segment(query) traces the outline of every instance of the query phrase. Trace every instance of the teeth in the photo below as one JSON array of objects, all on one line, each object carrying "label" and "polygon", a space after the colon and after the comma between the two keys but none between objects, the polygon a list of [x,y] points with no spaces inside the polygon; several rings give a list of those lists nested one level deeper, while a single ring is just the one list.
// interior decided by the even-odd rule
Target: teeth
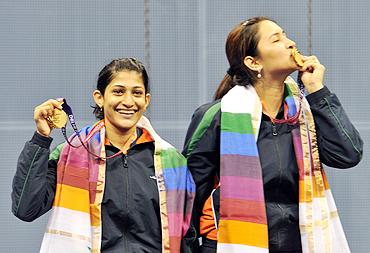
[{"label": "teeth", "polygon": [[136,112],[134,111],[129,111],[121,110],[117,110],[117,112],[125,114],[133,114]]}]

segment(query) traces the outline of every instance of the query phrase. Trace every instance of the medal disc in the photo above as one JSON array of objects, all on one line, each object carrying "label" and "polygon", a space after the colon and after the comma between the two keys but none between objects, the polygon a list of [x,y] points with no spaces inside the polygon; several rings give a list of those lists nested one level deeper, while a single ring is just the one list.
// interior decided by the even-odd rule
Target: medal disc
[{"label": "medal disc", "polygon": [[48,123],[51,128],[61,128],[65,126],[67,122],[68,118],[66,113],[62,110],[56,108],[55,110],[54,108],[54,114],[51,116],[47,118]]},{"label": "medal disc", "polygon": [[293,48],[292,50],[292,54],[293,58],[298,66],[300,67],[304,66],[303,65],[302,55],[299,52],[297,48]]}]

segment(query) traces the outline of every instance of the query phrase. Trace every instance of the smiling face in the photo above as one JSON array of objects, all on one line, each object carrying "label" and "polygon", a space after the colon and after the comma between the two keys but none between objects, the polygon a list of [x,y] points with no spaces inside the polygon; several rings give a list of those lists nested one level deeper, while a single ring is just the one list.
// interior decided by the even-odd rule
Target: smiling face
[{"label": "smiling face", "polygon": [[268,20],[260,22],[259,27],[258,34],[260,38],[257,48],[259,52],[259,56],[256,59],[263,69],[264,72],[268,72],[274,74],[278,73],[285,74],[289,74],[294,71],[298,69],[298,67],[294,60],[292,56],[292,50],[295,46],[295,42],[289,39],[286,35],[282,28],[275,23]]},{"label": "smiling face", "polygon": [[117,132],[125,133],[133,131],[137,123],[145,111],[150,101],[150,94],[146,92],[143,80],[142,75],[136,71],[125,70],[117,73],[110,83],[108,85],[103,94],[98,90],[94,90],[94,100],[99,107],[103,107],[105,124],[108,131],[113,130]]}]

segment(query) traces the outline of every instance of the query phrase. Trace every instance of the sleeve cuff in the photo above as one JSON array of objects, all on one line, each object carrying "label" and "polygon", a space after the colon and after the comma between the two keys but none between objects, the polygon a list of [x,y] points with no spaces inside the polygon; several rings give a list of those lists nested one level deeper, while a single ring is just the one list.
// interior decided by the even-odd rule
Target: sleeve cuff
[{"label": "sleeve cuff", "polygon": [[323,88],[317,91],[306,96],[306,98],[310,105],[319,103],[323,98],[328,96],[331,93],[329,89],[325,86]]},{"label": "sleeve cuff", "polygon": [[54,138],[50,137],[43,136],[35,131],[35,132],[31,140],[31,142],[40,146],[44,148],[49,149],[52,141],[53,139]]}]

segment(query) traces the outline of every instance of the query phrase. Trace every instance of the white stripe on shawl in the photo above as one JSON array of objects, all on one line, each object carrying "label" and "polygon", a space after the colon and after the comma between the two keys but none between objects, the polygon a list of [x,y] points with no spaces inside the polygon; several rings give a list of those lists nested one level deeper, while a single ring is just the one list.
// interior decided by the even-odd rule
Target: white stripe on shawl
[{"label": "white stripe on shawl", "polygon": [[[57,207],[53,206],[52,210],[47,228],[49,230],[55,230],[82,236],[82,237],[86,237],[91,239],[91,227],[90,216],[88,213],[72,210],[61,207]],[[55,219],[53,219],[53,216],[57,216],[59,220],[63,220],[63,222],[55,222]],[[73,217],[73,219],[70,218]]]},{"label": "white stripe on shawl", "polygon": [[[91,234],[92,232],[90,222],[90,214],[60,207],[53,207],[49,220],[48,226],[43,238],[43,242],[40,249],[40,253],[63,253],[68,252],[91,253]],[[64,222],[55,222],[55,220],[62,221]],[[54,216],[59,218],[57,219],[53,219]]]},{"label": "white stripe on shawl", "polygon": [[[173,148],[173,146],[159,136],[153,128],[149,120],[144,116],[142,116],[138,122],[137,125],[139,127],[145,128],[150,134],[153,138],[156,143],[157,143],[156,148],[157,152],[159,150],[165,150],[169,148]],[[157,145],[160,144],[159,146]]]},{"label": "white stripe on shawl", "polygon": [[234,253],[268,253],[269,251],[270,250],[262,248],[251,246],[238,244],[234,244],[218,243],[217,246],[217,251],[223,252]]},{"label": "white stripe on shawl", "polygon": [[44,242],[48,242],[46,243],[42,243],[41,250],[40,248],[40,253],[64,253],[68,252],[73,253],[71,252],[86,253],[91,253],[91,244],[87,242],[86,243],[80,240],[70,237],[66,237],[55,234],[53,234],[45,233],[44,238]]},{"label": "white stripe on shawl", "polygon": [[346,253],[351,252],[344,232],[339,216],[337,210],[332,193],[330,189],[325,190],[325,194],[331,215],[331,219],[330,229],[333,243],[332,244],[332,252]]},{"label": "white stripe on shawl", "polygon": [[[309,208],[309,206],[312,206],[312,209],[315,210],[313,219],[314,223],[313,225],[314,247],[314,252],[335,252],[346,253],[350,252],[350,251],[342,226],[336,209],[333,197],[330,190],[325,190],[325,197],[323,198],[314,198],[311,203],[299,203],[300,213],[305,213],[305,209]],[[305,228],[305,218],[300,216],[300,226],[303,252],[311,252],[308,248],[307,235]],[[326,209],[323,213],[327,212],[328,216],[328,219],[324,219],[321,215],[322,215],[322,208]],[[325,241],[324,237],[327,237],[330,236],[331,242]],[[325,233],[325,228],[329,229]],[[325,199],[328,201],[325,204]]]}]

